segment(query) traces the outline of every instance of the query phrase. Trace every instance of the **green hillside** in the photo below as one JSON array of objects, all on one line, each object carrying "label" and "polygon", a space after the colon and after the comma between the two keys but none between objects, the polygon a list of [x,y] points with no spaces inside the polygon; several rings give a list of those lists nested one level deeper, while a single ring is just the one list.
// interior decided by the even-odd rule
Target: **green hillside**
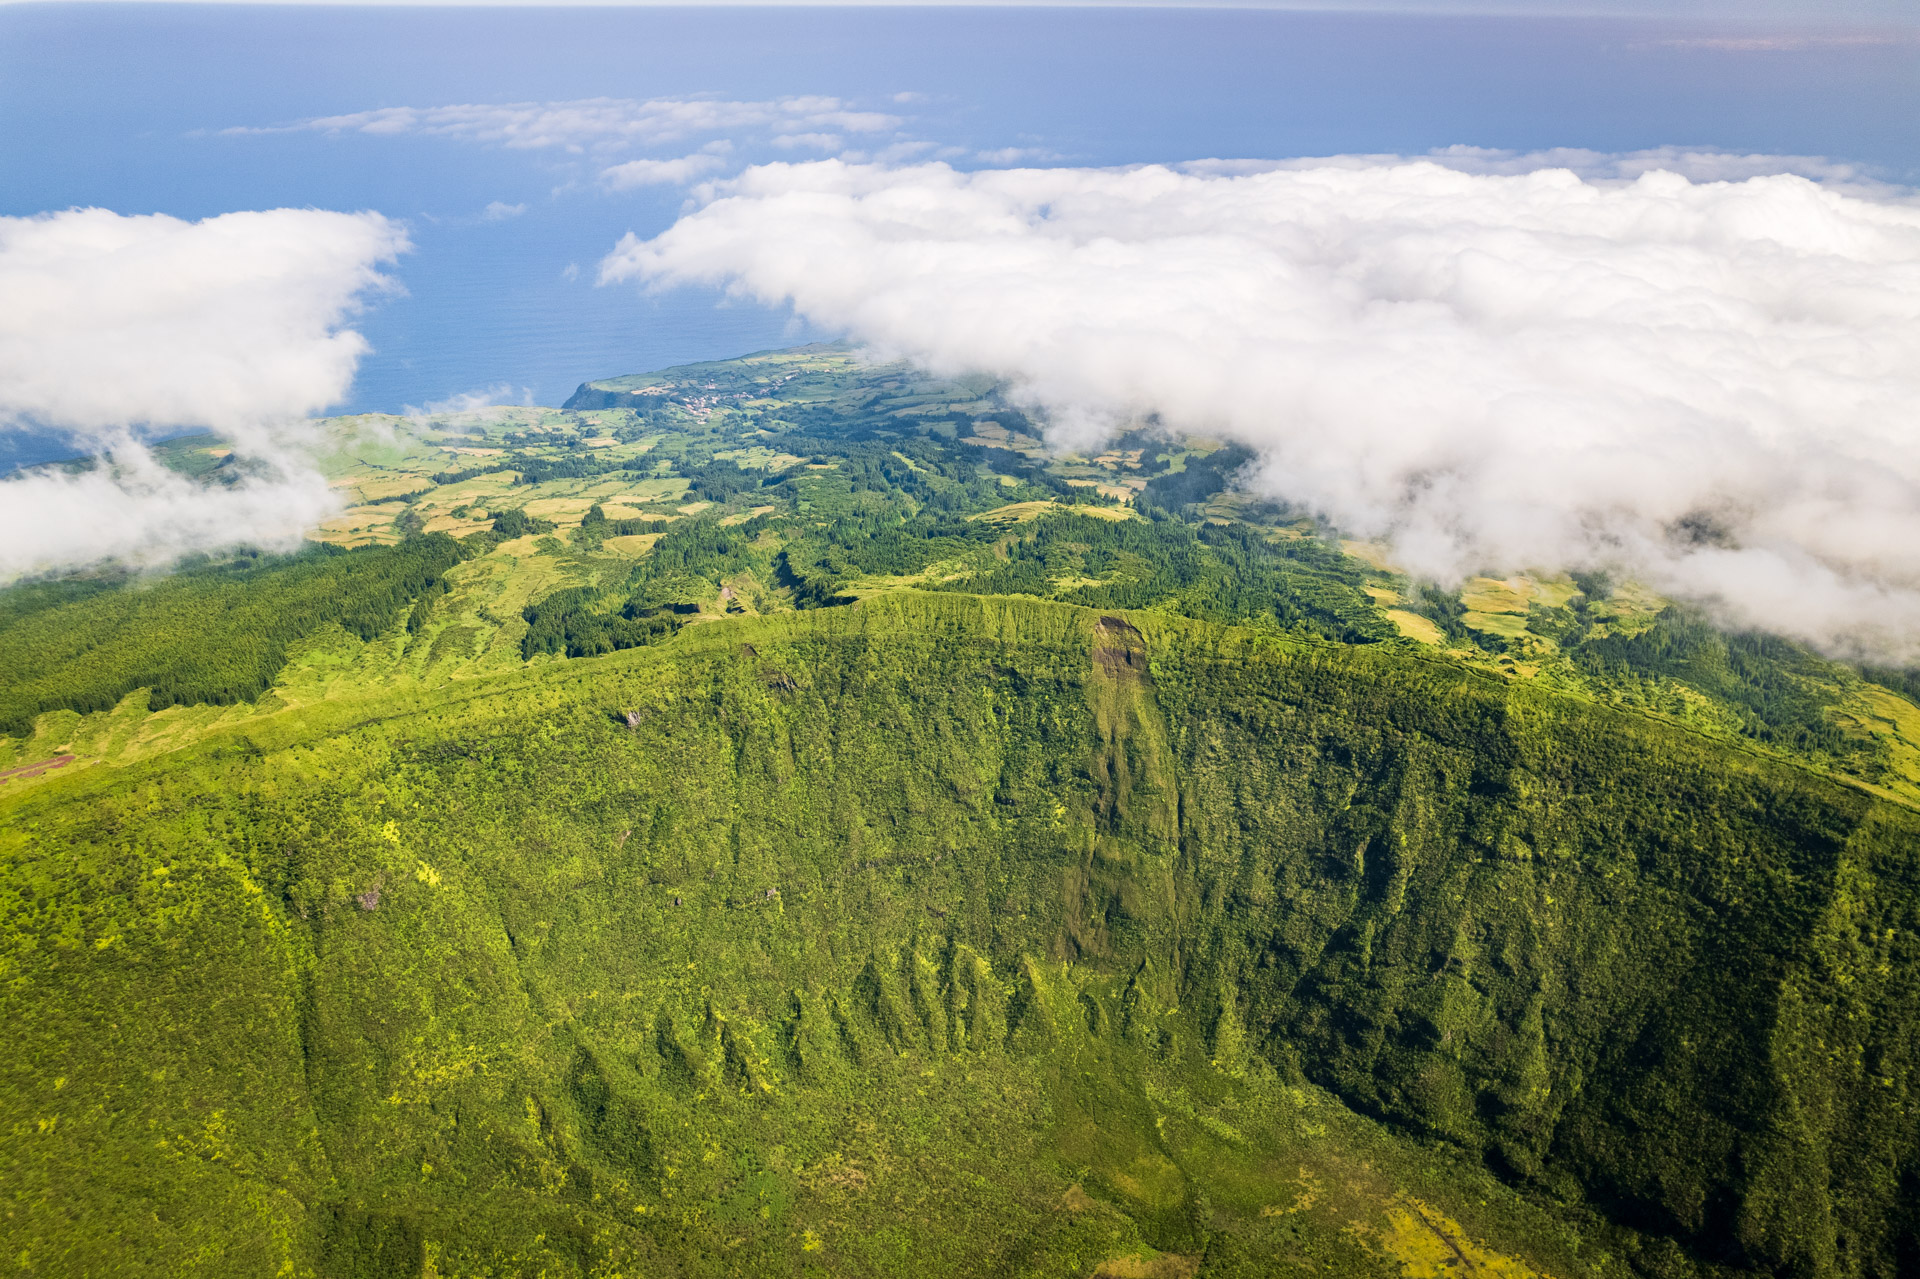
[{"label": "green hillside", "polygon": [[4,1187],[8,1256],[18,1273],[71,1275],[1270,1274],[1888,1274],[1913,1254],[1916,816],[1902,805],[1679,729],[1415,656],[1036,602],[900,593],[857,606],[695,626],[662,645],[390,698],[284,712],[143,763],[64,775],[5,800]]},{"label": "green hillside", "polygon": [[[1096,456],[1050,452],[1042,426],[988,382],[940,382],[830,346],[588,383],[565,408],[332,421],[326,471],[349,505],[303,554],[199,560],[161,578],[99,571],[0,591],[0,1271],[27,1276],[311,1276],[315,1279],[637,1279],[641,1276],[1298,1276],[1907,1279],[1920,1252],[1920,709],[1915,671],[1852,667],[1598,573],[1419,582],[1376,547],[1234,487],[1244,451],[1138,424]],[[237,482],[248,460],[195,436],[172,462],[205,484]]]}]

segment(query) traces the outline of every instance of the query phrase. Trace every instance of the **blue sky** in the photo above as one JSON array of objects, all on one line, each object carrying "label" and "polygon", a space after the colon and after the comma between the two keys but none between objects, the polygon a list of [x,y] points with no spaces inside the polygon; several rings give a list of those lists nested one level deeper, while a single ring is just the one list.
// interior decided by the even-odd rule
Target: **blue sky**
[{"label": "blue sky", "polygon": [[[310,411],[405,409],[467,396],[557,404],[581,381],[845,333],[1018,380],[1069,436],[1140,403],[1249,442],[1267,461],[1261,482],[1364,533],[1389,536],[1439,576],[1528,554],[1592,563],[1595,536],[1674,591],[1723,595],[1733,616],[1772,617],[1784,590],[1816,643],[1883,630],[1919,646],[1920,465],[1903,425],[1920,390],[1920,255],[1909,187],[1920,177],[1920,28],[1880,22],[1900,10],[1865,1],[1811,10],[1643,6],[1606,16],[1171,8],[478,8],[87,4],[0,6],[0,293],[0,465],[107,443],[126,461],[89,495],[53,476],[13,485],[0,509],[0,573],[73,552],[71,529],[150,555],[226,538],[293,539],[332,498],[299,459]],[[210,496],[140,467],[118,429],[214,427],[285,463],[278,484]],[[1659,530],[1697,508],[1713,508],[1749,539],[1738,563],[1670,551]],[[966,219],[1020,228],[1033,271],[991,272],[1005,236],[974,237]],[[893,224],[859,210],[950,205],[939,225]],[[1083,276],[1080,262],[1111,257],[1125,270]]]},{"label": "blue sky", "polygon": [[[598,157],[563,146],[515,147],[460,133],[299,128],[303,121],[395,108],[658,99],[763,102],[810,94],[901,119],[890,140],[932,143],[963,165],[1030,161],[1088,165],[1365,152],[1417,154],[1442,146],[1627,151],[1670,145],[1836,157],[1903,179],[1920,167],[1920,49],[1897,33],[1864,38],[1728,23],[1241,11],[1036,9],[355,9],[83,4],[0,8],[0,119],[12,156],[0,184],[0,212],[22,215],[80,205],[191,218],[275,206],[375,210],[408,223],[415,247],[395,271],[406,293],[383,300],[361,322],[374,347],[348,404],[389,410],[495,385],[555,401],[582,379],[773,344],[797,335],[782,316],[690,295],[653,298],[593,286],[591,267],[622,233],[661,231],[681,210],[686,193],[669,185],[613,189],[596,179]],[[774,146],[763,128],[618,149],[618,159],[680,158],[695,145],[732,144],[732,164],[819,153]]]}]

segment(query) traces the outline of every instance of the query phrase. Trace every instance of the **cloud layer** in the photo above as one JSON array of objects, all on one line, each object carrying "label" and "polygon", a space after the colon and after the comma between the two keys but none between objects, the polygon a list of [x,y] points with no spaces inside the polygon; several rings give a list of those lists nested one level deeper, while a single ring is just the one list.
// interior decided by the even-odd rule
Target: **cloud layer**
[{"label": "cloud layer", "polygon": [[138,445],[124,444],[114,450],[112,465],[76,476],[39,474],[0,483],[0,584],[25,575],[86,566],[109,560],[140,566],[166,567],[187,553],[249,545],[278,550],[296,549],[309,529],[339,510],[338,498],[311,468],[290,468],[228,486],[201,486],[165,469]]},{"label": "cloud layer", "polygon": [[656,146],[705,135],[759,129],[788,134],[807,132],[875,133],[895,128],[902,122],[897,116],[856,109],[840,99],[822,96],[796,96],[773,100],[673,99],[641,100],[600,98],[533,103],[459,104],[430,107],[392,107],[306,120],[280,129],[236,128],[225,132],[236,134],[299,130],[438,137],[524,149],[615,150],[630,146]]},{"label": "cloud layer", "polygon": [[669,159],[638,159],[611,166],[601,172],[600,181],[611,190],[626,190],[649,185],[684,185],[717,172],[726,167],[727,161],[720,155],[707,152]]},{"label": "cloud layer", "polygon": [[938,164],[894,168],[829,161],[752,168],[653,241],[627,236],[601,265],[602,282],[717,283],[947,373],[981,369],[1008,378],[1051,419],[1055,443],[1078,447],[1149,413],[1173,427],[1237,438],[1260,452],[1253,488],[1316,509],[1353,535],[1389,537],[1410,569],[1447,580],[1475,571],[1614,566],[1666,590],[1715,602],[1725,615],[1835,648],[1920,656],[1920,207],[1864,198],[1790,174],[1704,182],[1626,162],[1590,181],[1563,167],[1504,173],[1510,159],[1482,152],[1439,161],[1334,160],[1241,174],[1164,169],[957,172]]},{"label": "cloud layer", "polygon": [[[288,544],[329,509],[325,485],[299,461],[306,416],[344,397],[367,343],[345,323],[365,296],[392,286],[379,269],[409,247],[402,227],[378,215],[296,210],[233,213],[196,222],[87,209],[0,221],[0,429],[60,430],[81,449],[111,451],[115,464],[78,477],[35,474],[7,482],[0,491],[0,578],[115,556],[162,562],[186,551],[245,542]],[[261,477],[210,491],[153,464],[135,432],[180,428],[216,430],[265,468]]]},{"label": "cloud layer", "polygon": [[[755,101],[713,98],[649,99],[596,98],[559,101],[382,108],[267,127],[235,127],[222,131],[228,135],[311,131],[380,137],[415,136],[525,150],[553,150],[588,158],[603,190],[626,191],[642,187],[687,185],[737,165],[728,158],[738,143],[759,147],[847,154],[847,158],[897,160],[922,157],[933,150],[946,157],[966,154],[963,148],[937,149],[933,143],[906,139],[899,132],[908,121],[899,115],[865,109],[843,99],[819,94]],[[615,162],[620,155],[637,151],[679,151],[700,138],[710,139],[691,154],[656,155]],[[845,153],[850,137],[871,148],[866,153]],[[901,94],[896,102],[914,101],[914,94]]]},{"label": "cloud layer", "polygon": [[1812,179],[1833,190],[1886,199],[1905,192],[1881,180],[1865,167],[1818,156],[1723,152],[1709,148],[1668,146],[1628,152],[1604,152],[1567,147],[1525,152],[1461,145],[1432,150],[1419,157],[1391,155],[1352,155],[1274,160],[1205,160],[1177,166],[1179,171],[1214,176],[1240,176],[1283,170],[1390,167],[1418,158],[1461,172],[1482,175],[1522,176],[1545,169],[1566,169],[1588,182],[1604,185],[1630,181],[1652,172],[1675,173],[1694,182],[1729,181],[1790,174]]}]

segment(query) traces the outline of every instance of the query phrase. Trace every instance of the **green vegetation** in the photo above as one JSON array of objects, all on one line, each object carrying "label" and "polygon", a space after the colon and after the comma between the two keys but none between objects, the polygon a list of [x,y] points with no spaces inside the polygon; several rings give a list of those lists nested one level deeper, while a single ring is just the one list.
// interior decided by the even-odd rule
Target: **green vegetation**
[{"label": "green vegetation", "polygon": [[[715,592],[717,579],[755,567],[770,568],[770,557],[762,537],[767,521],[757,520],[732,528],[704,518],[672,526],[653,547],[651,553],[621,581],[610,587],[573,587],[556,592],[522,611],[529,628],[522,642],[522,655],[529,658],[539,653],[563,653],[569,657],[592,656],[653,643],[672,635],[679,625],[678,614],[699,612],[699,600]],[[580,529],[590,537],[617,535],[614,522],[593,518],[595,507]]]},{"label": "green vegetation", "polygon": [[1522,1275],[1893,1274],[1915,1237],[1902,1179],[1912,1170],[1920,818],[1799,768],[1729,753],[1691,733],[1416,657],[1049,603],[898,594],[854,606],[692,627],[665,645],[349,710],[324,703],[141,765],[55,777],[0,808],[5,924],[6,1243],[26,1273],[83,1274],[1091,1274],[1412,1274],[1422,1222]]},{"label": "green vegetation", "polygon": [[[1361,590],[1365,568],[1314,538],[1274,539],[1244,525],[1193,527],[1179,520],[1115,521],[1088,516],[1058,516],[1039,523],[1032,534],[1005,547],[1003,561],[986,572],[942,584],[943,588],[986,594],[1034,594],[1102,608],[1165,608],[1200,619],[1263,625],[1357,643],[1379,642],[1396,635]],[[1062,588],[1054,586],[1062,574],[1085,583]]]},{"label": "green vegetation", "polygon": [[231,482],[239,469],[233,454],[218,437],[208,434],[192,434],[158,442],[151,448],[156,458],[171,469],[194,478]]},{"label": "green vegetation", "polygon": [[492,520],[492,530],[504,538],[512,539],[533,534],[552,532],[557,526],[552,521],[528,516],[521,509],[507,509]]},{"label": "green vegetation", "polygon": [[1604,677],[1645,679],[1666,676],[1719,700],[1738,715],[1741,732],[1755,739],[1799,751],[1841,754],[1848,746],[1827,712],[1837,698],[1826,686],[1832,667],[1790,643],[1762,633],[1726,634],[1699,613],[1676,606],[1662,610],[1649,629],[1631,637],[1607,636],[1584,641],[1574,650],[1576,663]]},{"label": "green vegetation", "polygon": [[[1048,454],[1039,427],[984,383],[932,381],[820,347],[588,384],[562,410],[514,408],[454,419],[342,420],[330,476],[355,505],[324,533],[359,546],[193,564],[159,580],[95,574],[0,593],[0,1260],[23,1276],[295,1275],[327,1279],[821,1275],[1594,1277],[1902,1276],[1919,1250],[1920,720],[1911,673],[1845,667],[1597,575],[1421,584],[1306,518],[1235,492],[1243,453],[1137,429],[1094,458]],[[178,447],[184,470],[223,483],[227,455],[203,438]]]},{"label": "green vegetation", "polygon": [[463,553],[459,545],[443,534],[380,548],[349,552],[325,546],[291,557],[252,556],[188,566],[154,582],[141,582],[118,575],[21,586],[0,593],[0,734],[29,734],[37,714],[57,708],[86,712],[108,710],[134,689],[147,689],[152,710],[188,703],[228,704],[259,697],[284,667],[290,646],[331,624],[367,640],[393,626]]}]

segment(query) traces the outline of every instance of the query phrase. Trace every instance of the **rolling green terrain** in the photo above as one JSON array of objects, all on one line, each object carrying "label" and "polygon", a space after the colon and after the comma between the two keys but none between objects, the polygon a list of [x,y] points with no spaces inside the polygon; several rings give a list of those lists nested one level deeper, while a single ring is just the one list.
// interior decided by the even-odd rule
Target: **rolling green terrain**
[{"label": "rolling green terrain", "polygon": [[1055,457],[993,386],[932,382],[825,347],[585,385],[566,409],[336,423],[327,467],[355,504],[323,537],[359,548],[201,564],[154,583],[100,574],[0,591],[0,1106],[0,1263],[23,1275],[583,1276],[854,1275],[1907,1276],[1919,1251],[1920,719],[1898,672],[1853,670],[1763,635],[1731,635],[1630,583],[1517,575],[1440,591],[1294,513],[1233,493],[1234,450],[1136,432],[1099,457]]}]

